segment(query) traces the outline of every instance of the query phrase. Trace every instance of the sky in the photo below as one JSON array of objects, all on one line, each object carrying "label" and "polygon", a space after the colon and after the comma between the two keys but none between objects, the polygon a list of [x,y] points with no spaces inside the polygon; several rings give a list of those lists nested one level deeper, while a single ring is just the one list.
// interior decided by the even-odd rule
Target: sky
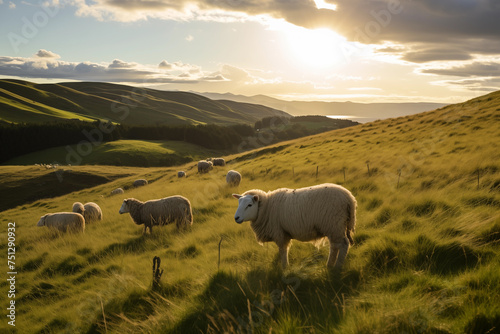
[{"label": "sky", "polygon": [[500,0],[196,0],[36,0],[16,1],[0,0],[0,78],[13,78],[42,83],[77,81],[98,81],[152,87],[158,89],[239,94],[248,96],[261,94],[287,100],[346,101],[363,102],[460,102],[500,89]]}]

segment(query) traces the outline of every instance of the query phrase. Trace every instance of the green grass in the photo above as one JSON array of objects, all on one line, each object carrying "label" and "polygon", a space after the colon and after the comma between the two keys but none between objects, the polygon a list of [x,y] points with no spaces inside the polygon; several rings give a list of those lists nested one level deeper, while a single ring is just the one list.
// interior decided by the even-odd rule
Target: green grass
[{"label": "green grass", "polygon": [[48,149],[32,153],[12,159],[6,162],[5,165],[32,165],[38,163],[53,163],[57,162],[64,165],[70,164],[75,165],[117,165],[146,167],[153,166],[170,166],[183,164],[187,162],[193,161],[223,154],[223,152],[215,150],[207,149],[197,145],[184,142],[172,141],[118,140],[117,141],[107,142],[94,145],[86,142],[85,146],[79,144]]},{"label": "green grass", "polygon": [[173,92],[105,83],[83,82],[52,84],[38,84],[18,80],[2,79],[0,83],[0,120],[16,123],[29,122],[50,122],[63,119],[78,119],[86,121],[103,120],[109,120],[116,123],[129,124],[157,125],[204,124],[252,124],[262,118],[276,115],[283,116],[288,114],[263,106],[229,101],[215,101],[195,94],[184,92]]},{"label": "green grass", "polygon": [[[74,170],[90,172],[92,168],[108,173],[108,182],[53,198],[28,202],[1,213],[1,234],[5,236],[8,221],[16,221],[17,327],[18,333],[139,333],[197,333],[244,332],[265,333],[486,333],[500,329],[500,303],[496,292],[500,290],[500,194],[498,188],[500,172],[499,92],[488,96],[428,113],[367,124],[279,144],[272,148],[225,157],[229,164],[202,175],[195,174],[194,164],[165,168],[134,168],[79,166]],[[290,268],[281,270],[275,244],[258,245],[248,223],[238,225],[232,220],[238,203],[230,194],[254,188],[269,190],[281,187],[296,188],[324,182],[338,183],[351,190],[358,200],[358,220],[353,245],[341,271],[326,270],[328,247],[317,249],[308,243],[294,242],[290,250]],[[186,196],[193,205],[194,223],[189,231],[179,232],[172,226],[156,228],[152,235],[142,235],[142,228],[134,224],[128,215],[118,215],[123,198],[134,197],[143,201],[175,194]],[[63,234],[35,226],[40,216],[48,212],[69,211],[74,201],[93,201],[102,206],[104,221],[87,226],[84,235]],[[36,172],[35,167],[8,166],[9,174],[2,170],[2,179],[23,183],[23,176]],[[163,270],[160,289],[152,290],[152,259],[159,255]],[[238,188],[228,188],[223,181],[228,169],[240,170],[244,178]],[[153,181],[149,185],[135,189],[129,185],[137,177]],[[112,189],[127,186],[124,196],[108,196]],[[188,178],[178,179],[175,172],[181,169],[188,170]],[[7,295],[7,282],[0,284],[0,294]],[[121,173],[129,175],[112,180],[110,175]],[[6,254],[7,246],[2,239],[0,250]],[[218,269],[218,247],[221,239],[221,257]],[[3,320],[0,328],[8,328]]]}]

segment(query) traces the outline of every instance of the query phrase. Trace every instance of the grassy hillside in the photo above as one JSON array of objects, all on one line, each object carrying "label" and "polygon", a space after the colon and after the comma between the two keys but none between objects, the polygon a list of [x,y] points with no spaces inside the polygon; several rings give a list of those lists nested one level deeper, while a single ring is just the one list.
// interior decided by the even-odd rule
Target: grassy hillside
[{"label": "grassy hillside", "polygon": [[[259,151],[229,156],[227,167],[218,167],[206,175],[196,175],[192,166],[140,169],[133,175],[60,197],[30,203],[2,212],[1,234],[6,236],[8,222],[16,222],[16,292],[17,332],[22,333],[218,333],[223,332],[290,333],[492,333],[500,329],[500,304],[497,294],[500,289],[500,128],[500,91],[464,103],[417,115],[367,124],[282,143]],[[284,187],[296,188],[325,182],[339,183],[351,190],[358,202],[355,242],[341,272],[325,270],[328,246],[317,250],[309,243],[294,242],[290,251],[290,268],[281,271],[277,259],[277,247],[273,244],[258,245],[248,223],[236,224],[233,219],[237,204],[230,194],[256,188],[268,190]],[[134,225],[129,216],[117,214],[124,197],[146,200],[175,194],[186,196],[194,206],[194,224],[190,231],[178,233],[172,225],[156,229],[152,235],[142,235],[141,227]],[[84,235],[63,235],[35,226],[40,216],[48,212],[67,211],[76,200],[97,202],[103,210],[104,221],[88,226]],[[108,196],[110,191],[141,177],[154,181],[146,187],[127,190],[124,196]],[[152,258],[159,255],[164,271],[160,289],[152,290]],[[238,189],[228,188],[223,181],[228,169],[238,169],[244,177]],[[178,180],[174,172],[186,168],[190,177]],[[0,285],[1,295],[7,295],[8,284],[5,280]],[[6,243],[2,239],[1,252],[7,253]],[[222,251],[218,267],[218,246]],[[8,328],[4,318],[0,326]]]},{"label": "grassy hillside", "polygon": [[79,150],[86,153],[83,149],[76,145],[65,146],[48,149],[25,155],[7,161],[4,165],[29,165],[42,163],[47,164],[57,163],[67,165],[67,164],[104,165],[137,166],[147,167],[152,166],[169,166],[182,164],[190,161],[202,159],[212,156],[218,156],[223,153],[220,151],[207,149],[197,145],[178,141],[157,141],[135,140],[116,140],[118,141],[106,142],[94,147],[88,154],[78,154]]},{"label": "grassy hillside", "polygon": [[[0,175],[2,175],[2,181],[0,184],[0,211],[2,211],[42,199],[58,197],[69,193],[103,184],[142,172],[146,169],[109,166],[103,168],[102,166],[70,167],[59,167],[55,169],[42,166],[0,166]],[[127,188],[130,186],[124,184],[123,187]]]},{"label": "grassy hillside", "polygon": [[284,112],[264,106],[241,103],[214,101],[202,96],[185,92],[172,92],[105,83],[83,82],[52,84],[37,84],[25,81],[2,79],[0,83],[0,120],[17,123],[24,122],[44,122],[64,119],[97,120],[110,120],[117,123],[154,125],[201,124],[238,124],[243,123],[252,124],[263,117],[274,116],[290,116]]}]

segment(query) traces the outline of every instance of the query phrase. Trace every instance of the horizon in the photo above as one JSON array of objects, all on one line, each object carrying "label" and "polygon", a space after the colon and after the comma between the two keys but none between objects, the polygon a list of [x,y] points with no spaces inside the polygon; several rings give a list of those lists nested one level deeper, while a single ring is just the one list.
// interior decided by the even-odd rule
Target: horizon
[{"label": "horizon", "polygon": [[396,0],[365,3],[360,0],[336,1],[302,0],[291,2],[261,1],[257,7],[247,1],[231,0],[220,2],[194,0],[172,3],[168,1],[118,1],[96,0],[88,4],[84,1],[58,0],[16,2],[0,0],[0,25],[5,33],[0,46],[0,77],[43,83],[82,81],[107,82],[174,91],[186,91],[250,96],[263,95],[287,101],[308,101],[374,103],[458,103],[498,90],[500,83],[500,47],[498,43],[500,6],[487,0],[454,2],[448,1],[421,2]]}]

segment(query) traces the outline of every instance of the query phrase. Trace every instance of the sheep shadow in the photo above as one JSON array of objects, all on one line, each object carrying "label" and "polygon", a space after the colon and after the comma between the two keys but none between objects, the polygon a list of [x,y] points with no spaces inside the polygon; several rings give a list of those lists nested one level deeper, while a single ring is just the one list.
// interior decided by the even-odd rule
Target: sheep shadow
[{"label": "sheep shadow", "polygon": [[191,313],[187,314],[175,327],[173,332],[235,333],[246,332],[268,332],[271,327],[286,325],[292,316],[296,322],[312,328],[320,324],[326,328],[336,328],[343,318],[346,301],[350,296],[357,294],[361,278],[360,272],[354,270],[339,272],[334,272],[325,269],[314,273],[307,273],[302,271],[284,270],[278,270],[274,268],[257,268],[249,271],[243,277],[231,272],[219,271],[212,277],[201,294],[197,297],[196,306]]}]

